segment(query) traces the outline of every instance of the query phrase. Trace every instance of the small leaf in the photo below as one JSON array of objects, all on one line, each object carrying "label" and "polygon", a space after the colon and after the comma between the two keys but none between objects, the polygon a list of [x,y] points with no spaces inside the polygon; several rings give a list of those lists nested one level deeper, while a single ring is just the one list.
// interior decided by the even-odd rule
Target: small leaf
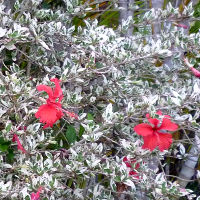
[{"label": "small leaf", "polygon": [[5,139],[2,137],[0,137],[0,151],[5,152],[7,151],[11,143],[10,141],[3,140]]},{"label": "small leaf", "polygon": [[6,49],[11,50],[17,49],[16,48],[16,47],[12,42],[8,42],[10,43],[5,44]]},{"label": "small leaf", "polygon": [[6,129],[6,132],[9,132],[11,129],[12,124],[11,123],[7,125],[5,129]]},{"label": "small leaf", "polygon": [[4,29],[0,27],[0,37],[2,37],[6,34],[7,30],[8,29]]},{"label": "small leaf", "polygon": [[80,125],[79,132],[79,137],[82,137],[83,133],[84,133],[85,129],[82,125]]},{"label": "small leaf", "polygon": [[51,50],[45,42],[40,39],[37,41],[47,50]]},{"label": "small leaf", "polygon": [[13,149],[8,149],[8,152],[6,156],[6,159],[8,163],[12,163],[13,161],[14,156],[14,152]]},{"label": "small leaf", "polygon": [[88,113],[87,118],[87,120],[94,120],[94,119],[91,113]]},{"label": "small leaf", "polygon": [[7,151],[7,150],[9,146],[8,145],[0,144],[0,151],[4,152]]},{"label": "small leaf", "polygon": [[178,106],[181,106],[181,100],[178,98],[171,97],[172,102]]},{"label": "small leaf", "polygon": [[76,140],[77,139],[76,132],[75,128],[71,125],[69,125],[66,133],[66,137],[69,143],[70,144],[74,143]]},{"label": "small leaf", "polygon": [[134,190],[136,190],[134,182],[128,179],[129,180],[127,180],[123,183],[129,186]]}]

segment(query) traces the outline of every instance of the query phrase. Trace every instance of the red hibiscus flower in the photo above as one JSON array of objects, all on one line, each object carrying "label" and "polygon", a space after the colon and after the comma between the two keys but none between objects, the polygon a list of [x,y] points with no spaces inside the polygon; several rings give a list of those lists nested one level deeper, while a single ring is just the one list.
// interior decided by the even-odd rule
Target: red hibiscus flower
[{"label": "red hibiscus flower", "polygon": [[71,117],[73,117],[77,119],[77,115],[74,113],[69,112],[62,109],[61,101],[63,98],[63,94],[62,90],[60,86],[60,80],[56,78],[54,78],[49,81],[54,82],[55,86],[53,89],[48,86],[44,85],[41,85],[37,86],[37,90],[40,91],[44,91],[48,94],[49,98],[47,99],[47,103],[43,105],[41,105],[35,115],[36,118],[40,118],[40,122],[44,123],[45,124],[43,128],[44,129],[48,127],[52,127],[54,123],[58,120],[64,115],[63,112],[65,112]]},{"label": "red hibiscus flower", "polygon": [[[168,133],[162,132],[165,131],[175,131],[178,129],[178,125],[172,122],[171,122],[170,118],[172,118],[168,115],[164,115],[163,119],[162,121],[155,118],[151,118],[149,114],[146,115],[146,116],[148,120],[151,125],[144,123],[137,125],[134,127],[134,131],[139,135],[143,136],[144,144],[142,147],[144,149],[148,149],[151,151],[152,151],[158,146],[161,152],[162,151],[167,149],[171,146],[172,142],[172,135]],[[160,111],[157,112],[158,115],[162,115],[162,112]]]},{"label": "red hibiscus flower", "polygon": [[[135,171],[136,170],[141,166],[139,165],[141,164],[135,162],[137,161],[136,160],[132,158],[130,159],[129,160],[126,156],[125,158],[124,156],[123,161],[126,165],[129,169],[130,168],[129,174],[130,176],[134,176],[135,178],[139,179],[138,173]],[[134,165],[136,163],[135,169],[134,167],[134,169],[133,168],[133,163]]]},{"label": "red hibiscus flower", "polygon": [[14,134],[12,140],[14,143],[16,140],[17,143],[17,147],[19,151],[20,149],[23,153],[27,153],[25,149],[23,147],[17,135],[18,134]]},{"label": "red hibiscus flower", "polygon": [[38,193],[32,193],[31,196],[31,200],[39,200],[41,191],[42,191],[43,187],[40,187],[37,192]]}]

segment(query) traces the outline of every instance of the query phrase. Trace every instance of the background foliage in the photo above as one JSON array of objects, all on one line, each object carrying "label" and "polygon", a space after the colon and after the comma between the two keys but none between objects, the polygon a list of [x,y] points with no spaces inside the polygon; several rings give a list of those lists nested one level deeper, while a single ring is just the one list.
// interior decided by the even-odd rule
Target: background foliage
[{"label": "background foliage", "polygon": [[[13,5],[6,2],[0,3],[0,16],[1,20],[0,33],[1,50],[0,93],[0,195],[0,199],[30,199],[31,192],[36,192],[41,185],[43,188],[40,199],[159,199],[198,199],[199,191],[199,112],[200,84],[199,79],[192,74],[183,61],[183,56],[187,57],[190,63],[197,68],[199,61],[200,36],[199,31],[199,15],[200,3],[193,7],[190,1],[176,5],[172,2],[164,1],[161,8],[155,8],[152,1],[135,1],[128,7],[132,12],[132,16],[122,20],[123,2],[110,1],[46,0],[16,0]],[[156,149],[152,152],[141,148],[143,142],[142,138],[133,131],[133,127],[146,121],[145,116],[147,112],[155,117],[156,110],[161,110],[165,114],[170,115],[179,126],[179,130],[173,133],[173,144],[168,151],[161,152]],[[47,94],[36,92],[36,86],[40,84],[51,85],[50,78],[56,77],[62,80],[62,88],[64,95],[62,102],[63,108],[79,114],[78,120],[65,116],[51,128],[42,130],[42,125],[34,116]],[[123,160],[125,156],[136,159],[140,166],[137,170],[140,180],[129,175],[129,171]],[[13,134],[17,134],[23,146],[28,153],[24,154],[17,149],[16,143],[12,142]],[[187,29],[181,28],[179,24],[188,25]],[[184,168],[189,165],[192,175]]]}]

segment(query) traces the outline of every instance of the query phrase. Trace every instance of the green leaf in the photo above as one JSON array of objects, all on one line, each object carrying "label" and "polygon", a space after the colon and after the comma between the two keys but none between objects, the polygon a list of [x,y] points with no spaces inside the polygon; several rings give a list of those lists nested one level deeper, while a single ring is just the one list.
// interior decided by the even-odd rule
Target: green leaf
[{"label": "green leaf", "polygon": [[18,31],[14,31],[13,33],[7,35],[11,38],[16,38],[18,35],[19,37],[19,35]]},{"label": "green leaf", "polygon": [[71,125],[69,125],[66,133],[66,137],[69,144],[70,144],[74,143],[77,139],[76,132],[75,128]]},{"label": "green leaf", "polygon": [[5,139],[2,137],[0,137],[0,151],[5,152],[7,151],[11,143],[10,141],[3,140]]},{"label": "green leaf", "polygon": [[91,113],[88,113],[87,116],[87,120],[94,120],[94,119]]},{"label": "green leaf", "polygon": [[194,6],[194,17],[200,17],[200,2]]},{"label": "green leaf", "polygon": [[85,130],[85,128],[81,125],[80,124],[79,133],[79,137],[81,138]]},{"label": "green leaf", "polygon": [[12,124],[11,123],[7,125],[5,129],[6,129],[6,132],[9,132],[11,129]]},{"label": "green leaf", "polygon": [[108,11],[104,12],[101,16],[99,25],[103,25],[114,28],[118,27],[119,21],[119,12],[117,11]]},{"label": "green leaf", "polygon": [[190,33],[198,33],[200,28],[200,21],[196,21],[192,27],[190,29]]},{"label": "green leaf", "polygon": [[6,145],[2,144],[4,145],[0,144],[0,151],[5,152],[7,151],[9,146],[7,145]]},{"label": "green leaf", "polygon": [[68,179],[67,184],[68,187],[71,187],[73,183],[73,179],[69,178],[71,179]]},{"label": "green leaf", "polygon": [[6,159],[8,163],[12,163],[13,161],[14,156],[14,152],[13,149],[8,149],[8,152],[6,156]]}]

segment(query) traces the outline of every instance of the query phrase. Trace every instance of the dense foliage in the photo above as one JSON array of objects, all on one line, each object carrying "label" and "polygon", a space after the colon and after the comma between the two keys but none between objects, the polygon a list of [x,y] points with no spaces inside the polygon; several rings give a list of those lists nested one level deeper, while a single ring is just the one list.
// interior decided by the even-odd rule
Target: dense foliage
[{"label": "dense foliage", "polygon": [[[182,24],[184,20],[191,24],[195,19],[193,7],[190,3],[182,12],[168,4],[164,10],[158,9],[151,9],[144,12],[139,17],[131,18],[114,27],[102,26],[103,16],[99,22],[88,17],[84,20],[91,7],[76,0],[51,1],[27,0],[21,1],[17,0],[12,10],[7,10],[3,3],[0,4],[0,12],[1,21],[0,31],[1,50],[0,94],[0,199],[41,199],[45,200],[84,199],[170,199],[191,199],[198,196],[200,174],[198,160],[200,149],[199,121],[200,79],[194,75],[191,67],[198,67],[200,43],[200,32],[188,34],[189,27]],[[161,22],[163,27],[161,34],[152,34],[152,25]],[[131,37],[124,36],[130,26],[135,26],[134,33]],[[183,168],[189,164],[192,172]],[[81,26],[75,24],[78,18]]]}]

